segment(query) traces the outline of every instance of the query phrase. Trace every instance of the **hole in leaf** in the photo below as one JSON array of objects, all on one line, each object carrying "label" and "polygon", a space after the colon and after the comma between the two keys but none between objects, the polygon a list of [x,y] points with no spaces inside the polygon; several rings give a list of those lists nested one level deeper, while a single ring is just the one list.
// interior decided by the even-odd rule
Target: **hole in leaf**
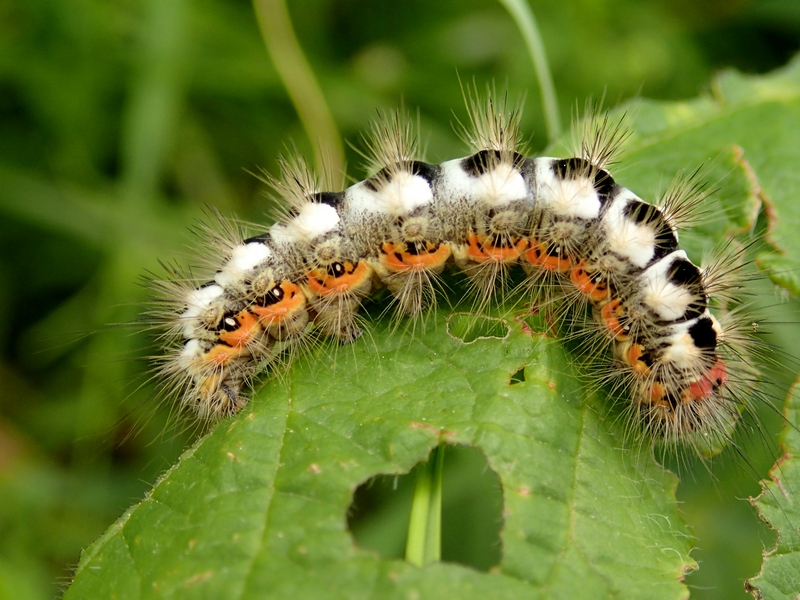
[{"label": "hole in leaf", "polygon": [[[442,561],[462,564],[484,572],[499,564],[501,556],[500,532],[503,524],[502,514],[503,500],[499,476],[490,469],[483,453],[475,447],[446,445],[445,450],[442,499]],[[348,511],[348,527],[360,547],[378,552],[384,558],[403,559],[417,469],[426,466],[419,464],[406,475],[381,475],[374,477],[357,488]]]},{"label": "hole in leaf", "polygon": [[482,339],[506,339],[510,333],[511,329],[507,323],[502,319],[465,313],[454,313],[447,318],[447,332],[450,337],[460,340],[465,344],[470,344]]},{"label": "hole in leaf", "polygon": [[521,367],[515,371],[511,376],[509,381],[509,385],[515,385],[526,381],[525,374],[525,367]]}]

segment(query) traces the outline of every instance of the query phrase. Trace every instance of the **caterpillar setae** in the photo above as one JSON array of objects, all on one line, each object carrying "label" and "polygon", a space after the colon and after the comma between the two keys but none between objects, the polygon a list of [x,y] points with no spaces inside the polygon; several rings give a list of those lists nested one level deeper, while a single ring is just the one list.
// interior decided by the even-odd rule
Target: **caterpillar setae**
[{"label": "caterpillar setae", "polygon": [[[281,176],[267,178],[273,190],[291,208],[265,232],[247,237],[236,226],[206,227],[207,243],[216,248],[213,279],[201,285],[175,267],[167,278],[152,283],[159,296],[152,312],[167,347],[156,368],[182,406],[203,421],[216,421],[240,411],[247,403],[246,389],[258,371],[300,351],[314,332],[347,344],[360,336],[358,308],[377,286],[387,287],[399,313],[415,319],[436,302],[438,277],[450,264],[467,276],[480,310],[507,284],[511,269],[522,269],[522,301],[550,307],[559,318],[568,320],[588,305],[593,316],[588,332],[594,336],[591,353],[609,353],[610,379],[626,390],[630,418],[651,437],[673,445],[699,439],[724,443],[746,402],[743,384],[751,375],[733,377],[731,366],[743,362],[749,335],[725,294],[737,269],[737,252],[729,251],[705,268],[697,267],[678,246],[678,231],[691,221],[706,192],[695,175],[677,177],[657,203],[647,202],[617,182],[608,171],[626,132],[607,116],[590,119],[575,157],[526,157],[522,152],[518,110],[490,96],[485,99],[469,98],[470,127],[464,136],[470,146],[470,156],[430,165],[420,159],[415,127],[402,110],[378,118],[366,140],[371,177],[337,192],[329,174],[314,174],[300,157],[281,159]],[[721,298],[719,310],[711,311],[712,298]]]}]

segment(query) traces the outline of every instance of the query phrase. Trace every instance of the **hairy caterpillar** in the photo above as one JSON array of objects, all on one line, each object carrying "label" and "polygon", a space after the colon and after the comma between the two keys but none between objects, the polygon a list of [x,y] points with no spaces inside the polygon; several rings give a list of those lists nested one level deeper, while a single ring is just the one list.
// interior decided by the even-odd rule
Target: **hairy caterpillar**
[{"label": "hairy caterpillar", "polygon": [[586,127],[579,154],[571,158],[525,157],[521,152],[518,112],[491,98],[469,100],[471,128],[464,135],[472,149],[469,156],[434,165],[420,161],[415,130],[401,111],[378,120],[367,139],[372,177],[336,192],[328,174],[317,176],[299,158],[282,159],[282,176],[268,181],[290,208],[267,232],[247,238],[230,226],[219,232],[206,229],[224,259],[213,265],[214,279],[201,285],[173,270],[171,278],[153,283],[161,297],[153,313],[168,347],[158,367],[182,405],[202,420],[213,421],[237,413],[246,403],[245,388],[260,369],[302,349],[311,330],[347,344],[361,335],[357,314],[362,302],[380,284],[391,292],[398,312],[414,318],[436,301],[436,279],[450,263],[467,276],[480,309],[507,283],[510,270],[518,265],[524,273],[524,301],[557,306],[562,317],[588,304],[594,316],[592,352],[611,345],[611,379],[627,390],[631,418],[652,437],[669,443],[718,444],[725,441],[745,403],[741,385],[749,376],[731,378],[728,366],[741,361],[748,339],[737,319],[722,311],[719,318],[708,308],[712,298],[729,288],[736,257],[720,258],[702,270],[678,247],[678,232],[690,219],[705,193],[692,177],[677,178],[655,205],[617,183],[608,170],[625,132],[606,117]]}]

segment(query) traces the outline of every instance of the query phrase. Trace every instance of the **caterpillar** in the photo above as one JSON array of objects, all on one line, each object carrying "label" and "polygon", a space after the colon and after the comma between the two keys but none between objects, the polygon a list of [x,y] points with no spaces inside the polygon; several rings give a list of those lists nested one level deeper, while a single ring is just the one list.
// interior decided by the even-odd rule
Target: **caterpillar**
[{"label": "caterpillar", "polygon": [[156,368],[181,406],[206,423],[238,413],[247,403],[246,389],[258,372],[300,353],[314,334],[350,344],[362,334],[358,309],[378,286],[388,289],[398,314],[417,319],[436,302],[438,278],[451,265],[465,275],[473,291],[478,312],[508,285],[511,270],[521,269],[523,301],[553,308],[560,320],[591,310],[591,352],[610,354],[607,379],[626,391],[629,416],[639,429],[669,445],[725,442],[746,402],[743,387],[751,375],[732,377],[731,365],[743,363],[749,338],[742,318],[726,307],[739,253],[733,250],[700,269],[678,245],[679,230],[691,222],[706,193],[695,174],[676,178],[656,203],[647,202],[614,179],[609,171],[626,132],[607,116],[588,119],[576,154],[567,158],[524,156],[518,109],[489,95],[485,98],[469,97],[470,125],[463,133],[471,152],[468,156],[432,165],[421,160],[417,132],[403,110],[380,116],[365,139],[370,177],[338,191],[330,173],[315,174],[299,156],[281,158],[281,176],[266,178],[273,191],[289,208],[266,232],[248,236],[234,226],[204,227],[205,243],[213,246],[213,278],[201,283],[177,268],[152,284],[158,295],[152,314],[166,348]]}]

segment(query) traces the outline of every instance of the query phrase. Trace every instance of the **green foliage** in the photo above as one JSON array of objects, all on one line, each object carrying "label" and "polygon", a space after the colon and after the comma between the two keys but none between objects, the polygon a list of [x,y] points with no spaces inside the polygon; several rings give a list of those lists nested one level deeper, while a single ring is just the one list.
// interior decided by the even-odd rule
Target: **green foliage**
[{"label": "green foliage", "polygon": [[[249,3],[221,0],[24,1],[2,3],[0,18],[0,598],[50,598],[81,551],[175,460],[189,436],[164,427],[167,411],[155,411],[151,386],[137,387],[145,380],[143,357],[156,352],[134,328],[113,325],[135,321],[147,292],[135,283],[159,259],[187,256],[185,232],[208,204],[257,222],[270,206],[261,196],[260,184],[244,170],[274,169],[276,155],[292,140],[308,156],[312,148],[268,59]],[[376,107],[418,106],[429,159],[436,162],[464,153],[448,123],[463,114],[456,68],[463,81],[507,81],[513,98],[528,91],[524,126],[535,150],[543,145],[544,124],[528,55],[513,24],[500,5],[483,0],[408,3],[317,1],[292,4],[296,32],[345,138],[356,143]],[[800,26],[795,0],[733,3],[628,0],[535,3],[563,114],[568,114],[575,100],[607,90],[607,98],[694,98],[708,83],[713,69],[733,63],[746,71],[770,69],[784,62],[795,49]],[[632,122],[636,135],[615,177],[647,198],[679,169],[707,162],[728,219],[686,237],[694,256],[719,239],[720,230],[747,229],[761,189],[775,208],[755,225],[772,227],[772,242],[787,253],[759,247],[759,262],[774,279],[794,291],[797,255],[792,228],[796,223],[796,74],[756,80],[732,73],[721,78],[712,95],[690,103],[642,103]],[[748,462],[726,469],[725,459],[714,461],[715,481],[706,481],[702,464],[683,480],[678,491],[682,514],[692,524],[702,568],[688,580],[698,598],[742,596],[741,579],[758,571],[761,545],[754,518],[736,497],[756,493],[758,479],[775,459],[771,452],[743,451]],[[509,575],[483,575],[440,564],[431,582],[398,583],[405,586],[449,584],[484,589]],[[423,458],[434,439],[416,440],[401,460],[361,468],[362,478],[373,472],[401,472]],[[797,322],[796,305],[777,305],[771,288],[748,281],[748,290],[757,288],[773,322]],[[795,354],[791,328],[779,327],[771,338],[777,362],[791,366],[769,378],[793,379],[792,366],[779,353]],[[656,487],[676,531],[679,525],[670,498],[671,479],[639,454],[647,474],[668,478]],[[581,392],[561,408],[605,415],[607,401]],[[614,419],[595,420],[601,437],[626,456],[634,450],[624,443]],[[253,412],[273,410],[287,392],[270,382],[253,403]],[[327,369],[324,353],[288,376]],[[328,533],[341,544],[345,504],[340,495],[335,529]],[[367,552],[350,549],[365,565],[385,564]],[[353,476],[334,480],[340,491],[360,480]],[[406,566],[395,564],[404,579],[418,577]],[[218,562],[231,567],[237,555],[222,555]],[[743,559],[723,572],[720,560]],[[335,364],[343,365],[349,350],[339,350]],[[472,491],[472,480],[453,487]],[[738,472],[745,483],[728,486]]]},{"label": "green foliage", "polygon": [[787,425],[782,436],[782,447],[786,453],[785,458],[774,467],[770,474],[771,480],[764,487],[764,491],[754,502],[763,518],[776,528],[779,536],[775,547],[765,551],[763,568],[759,575],[747,582],[749,586],[757,590],[765,598],[780,598],[791,599],[797,597],[798,583],[800,568],[800,537],[797,524],[800,520],[800,497],[797,490],[800,479],[800,399],[796,386],[788,400],[786,408]]}]

